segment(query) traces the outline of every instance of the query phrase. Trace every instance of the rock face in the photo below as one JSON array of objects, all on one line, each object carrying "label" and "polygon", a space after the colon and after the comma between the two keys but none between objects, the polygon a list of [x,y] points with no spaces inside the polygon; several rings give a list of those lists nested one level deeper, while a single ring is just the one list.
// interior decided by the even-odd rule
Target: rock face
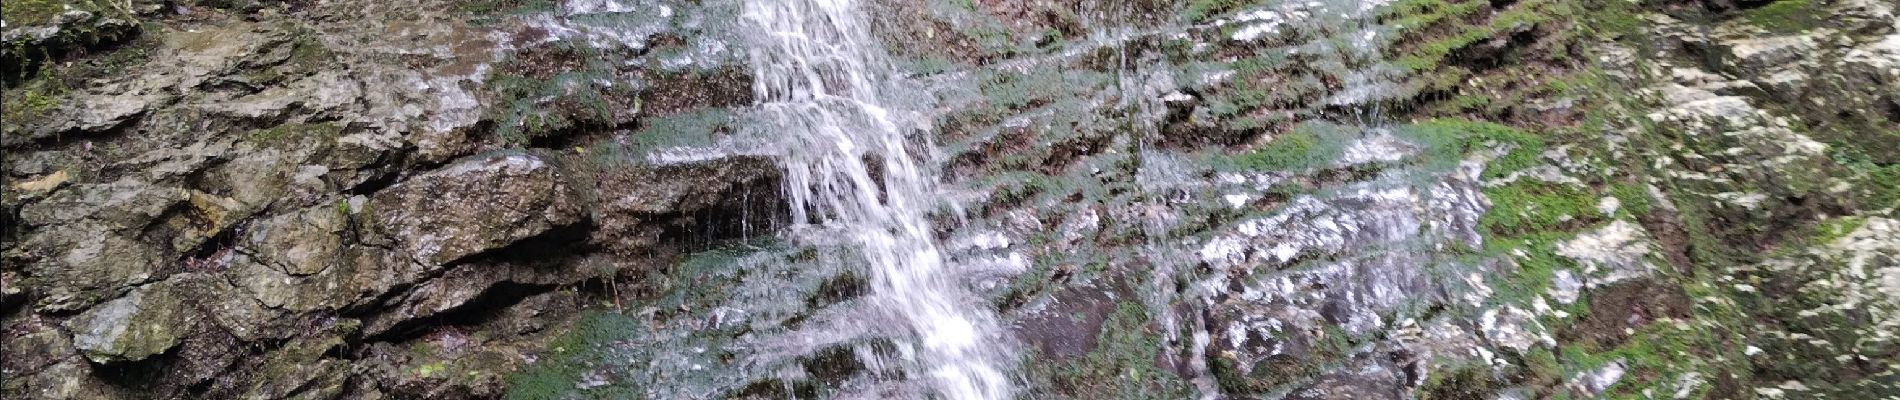
[{"label": "rock face", "polygon": [[376,194],[366,204],[383,234],[395,241],[399,249],[423,264],[441,265],[580,222],[582,210],[571,186],[547,159],[525,153],[497,153],[474,156],[454,162],[441,169],[417,176]]},{"label": "rock face", "polygon": [[[1885,0],[1663,1],[1191,1],[1073,2],[927,0],[862,4],[922,104],[916,148],[944,180],[934,233],[963,281],[1010,329],[1024,356],[1015,393],[1026,398],[1854,398],[1900,392],[1900,221],[1900,10]],[[745,0],[376,1],[189,1],[13,0],[0,7],[0,171],[7,179],[0,201],[0,398],[926,398],[928,388],[870,360],[911,351],[905,333],[870,330],[864,320],[892,317],[865,306],[874,276],[834,256],[842,232],[787,224],[772,129],[753,120]]]},{"label": "rock face", "polygon": [[[526,364],[581,305],[614,298],[671,258],[735,234],[709,230],[692,241],[661,237],[711,219],[743,204],[776,211],[775,196],[728,202],[725,195],[775,185],[776,169],[756,157],[711,156],[663,165],[644,161],[645,145],[680,133],[645,126],[674,114],[714,113],[747,100],[621,82],[691,82],[702,87],[748,88],[745,76],[725,73],[737,57],[722,26],[697,21],[733,6],[655,2],[634,8],[587,3],[471,6],[462,2],[132,2],[25,0],[4,6],[5,103],[0,146],[4,146],[4,262],[0,275],[0,339],[5,339],[6,398],[334,398],[499,396],[510,371]],[[593,48],[616,48],[614,63],[585,58]],[[641,111],[664,97],[662,115]]]},{"label": "rock face", "polygon": [[96,306],[68,321],[65,326],[73,332],[73,346],[90,360],[100,363],[142,360],[169,350],[180,343],[193,321],[187,302],[191,293],[182,292],[182,287],[166,282],[134,290],[125,296]]}]

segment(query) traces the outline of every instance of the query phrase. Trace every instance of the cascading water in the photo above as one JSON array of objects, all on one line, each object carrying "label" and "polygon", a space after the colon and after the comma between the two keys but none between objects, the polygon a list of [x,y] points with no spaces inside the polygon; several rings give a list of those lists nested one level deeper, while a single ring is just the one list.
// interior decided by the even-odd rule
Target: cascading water
[{"label": "cascading water", "polygon": [[888,57],[872,39],[864,13],[852,0],[757,0],[746,3],[743,18],[758,29],[751,57],[758,114],[778,143],[794,222],[836,232],[860,251],[873,288],[866,301],[880,318],[868,318],[865,329],[897,340],[896,356],[868,355],[889,360],[866,360],[874,366],[895,362],[909,377],[928,379],[930,389],[942,397],[954,399],[999,399],[1011,396],[1008,362],[1013,358],[995,318],[956,279],[937,242],[928,213],[936,208],[936,178],[922,158],[929,153],[914,150],[913,137],[928,150],[928,120],[897,94],[910,92],[896,75]]}]

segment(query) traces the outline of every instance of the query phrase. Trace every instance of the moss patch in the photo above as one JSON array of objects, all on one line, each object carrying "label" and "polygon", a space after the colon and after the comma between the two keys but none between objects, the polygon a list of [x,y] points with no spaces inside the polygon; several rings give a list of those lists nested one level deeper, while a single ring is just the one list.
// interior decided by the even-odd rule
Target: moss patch
[{"label": "moss patch", "polygon": [[86,11],[96,10],[97,6],[91,1],[49,0],[14,0],[6,2],[5,7],[0,7],[0,18],[6,21],[9,26],[29,26],[46,24],[52,22],[55,17],[66,11],[70,7],[77,10]]},{"label": "moss patch", "polygon": [[1239,155],[1216,158],[1213,163],[1217,168],[1237,170],[1276,171],[1301,171],[1325,167],[1339,158],[1354,134],[1349,127],[1318,123],[1306,123],[1287,133],[1275,138],[1263,146]]},{"label": "moss patch", "polygon": [[1744,19],[1754,26],[1760,27],[1772,33],[1789,34],[1807,31],[1818,27],[1822,18],[1829,14],[1821,10],[1809,0],[1780,0],[1746,11],[1743,15]]},{"label": "moss patch", "polygon": [[474,22],[491,22],[505,16],[527,14],[554,10],[556,6],[555,2],[548,0],[474,0],[461,2],[454,5],[454,10],[458,13],[469,16]]},{"label": "moss patch", "polygon": [[1176,399],[1192,397],[1193,389],[1172,372],[1159,368],[1156,364],[1164,345],[1159,334],[1155,332],[1145,307],[1137,303],[1125,301],[1117,304],[1115,309],[1107,318],[1097,338],[1098,347],[1076,362],[1055,367],[1048,372],[1057,391],[1067,398]]},{"label": "moss patch", "polygon": [[612,81],[611,70],[602,52],[583,43],[556,42],[517,52],[496,67],[488,78],[489,96],[494,99],[489,117],[496,124],[495,131],[504,142],[513,145],[525,145],[531,140],[583,127],[613,124],[616,109],[637,109],[639,104],[624,104],[629,96],[608,96],[610,90],[621,90],[601,86],[601,82]]},{"label": "moss patch", "polygon": [[[10,83],[29,77],[33,73],[38,72],[42,60],[68,56],[70,52],[135,37],[141,27],[132,15],[115,3],[102,0],[11,0],[0,7],[0,17],[10,29],[49,26],[59,21],[59,27],[43,40],[34,39],[32,35],[11,39],[0,50],[0,79]],[[82,20],[62,20],[61,15],[69,11],[83,12],[89,17]]]},{"label": "moss patch", "polygon": [[8,88],[3,97],[6,105],[0,112],[0,117],[7,125],[24,127],[39,120],[54,110],[61,102],[68,88],[58,79],[37,79],[17,88]]},{"label": "moss patch", "polygon": [[593,371],[609,350],[610,344],[630,338],[635,332],[644,332],[647,328],[636,318],[617,313],[593,311],[583,314],[567,333],[548,343],[546,352],[542,354],[536,363],[507,377],[509,391],[504,398],[511,400],[548,400],[580,398],[583,391],[575,386],[583,375]]},{"label": "moss patch", "polygon": [[1546,146],[1544,138],[1523,130],[1495,123],[1452,119],[1432,119],[1400,128],[1397,133],[1424,146],[1428,161],[1442,167],[1454,166],[1470,154],[1487,149],[1505,149],[1504,154],[1498,156],[1487,165],[1482,177],[1489,179],[1501,177],[1541,163],[1539,156]]}]

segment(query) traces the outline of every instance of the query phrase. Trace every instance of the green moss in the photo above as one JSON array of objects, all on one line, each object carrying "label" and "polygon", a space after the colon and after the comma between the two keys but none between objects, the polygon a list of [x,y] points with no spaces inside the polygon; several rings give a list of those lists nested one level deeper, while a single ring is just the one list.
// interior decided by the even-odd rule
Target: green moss
[{"label": "green moss", "polygon": [[39,120],[58,107],[68,89],[60,79],[36,79],[18,88],[9,88],[4,97],[6,105],[0,112],[4,117],[4,123],[15,126],[24,126]]},{"label": "green moss", "polygon": [[1579,29],[1600,38],[1617,39],[1633,37],[1642,33],[1643,28],[1650,25],[1642,16],[1641,4],[1620,0],[1596,0],[1574,4],[1561,11],[1578,20],[1575,26]]},{"label": "green moss", "polygon": [[1184,12],[1186,19],[1191,22],[1201,22],[1231,12],[1236,11],[1244,7],[1260,3],[1260,0],[1192,0],[1187,6]]},{"label": "green moss", "polygon": [[1870,163],[1864,163],[1854,168],[1863,172],[1858,182],[1862,186],[1866,187],[1868,194],[1863,205],[1865,209],[1891,209],[1900,208],[1900,164],[1881,166],[1875,166]]},{"label": "green moss", "polygon": [[1000,111],[1011,111],[1044,105],[1066,93],[1083,88],[1092,87],[1103,79],[1098,73],[1090,73],[1086,71],[1071,71],[1067,73],[1052,66],[1045,65],[1023,74],[1006,73],[992,75],[980,83],[980,89],[989,102],[989,106]]},{"label": "green moss", "polygon": [[479,18],[532,13],[554,10],[556,3],[550,0],[475,0],[460,2],[455,5],[455,11],[467,15],[474,16]]},{"label": "green moss", "polygon": [[1435,371],[1429,375],[1425,384],[1417,391],[1419,400],[1481,400],[1494,398],[1493,394],[1498,390],[1500,385],[1488,369],[1467,367],[1451,371]]},{"label": "green moss", "polygon": [[1117,304],[1115,309],[1106,319],[1102,329],[1097,336],[1097,348],[1075,362],[1058,365],[1045,365],[1057,388],[1066,398],[1133,399],[1178,399],[1191,397],[1194,389],[1175,374],[1157,367],[1156,363],[1164,344],[1158,332],[1154,332],[1146,308],[1139,303],[1125,301]]},{"label": "green moss", "polygon": [[730,110],[713,108],[692,112],[645,118],[642,127],[628,136],[628,141],[615,141],[595,147],[580,148],[579,152],[598,165],[619,165],[623,163],[649,162],[655,154],[668,148],[687,147],[701,148],[714,145],[718,137],[732,130],[734,120]]},{"label": "green moss", "polygon": [[66,21],[45,40],[29,39],[13,40],[11,46],[0,46],[0,63],[7,65],[0,79],[10,84],[29,77],[35,72],[39,72],[41,63],[50,58],[67,56],[75,50],[87,49],[103,43],[115,42],[135,36],[140,28],[136,23],[134,16],[117,3],[103,0],[11,0],[0,7],[0,17],[10,29],[47,25],[60,20],[58,16],[70,10],[87,12],[91,19],[79,21]]},{"label": "green moss", "polygon": [[1475,1],[1408,0],[1397,3],[1384,14],[1398,26],[1406,28],[1400,48],[1405,49],[1393,63],[1417,73],[1439,69],[1453,53],[1484,40],[1499,37],[1506,33],[1549,21],[1553,15],[1548,8],[1549,0],[1526,0],[1490,16],[1488,20],[1478,23],[1466,22],[1482,11],[1490,10],[1487,2]]},{"label": "green moss", "polygon": [[[1740,348],[1702,324],[1691,322],[1680,325],[1666,321],[1659,321],[1636,329],[1629,339],[1614,348],[1594,348],[1587,344],[1567,344],[1560,347],[1560,357],[1572,376],[1596,371],[1613,362],[1623,362],[1626,373],[1606,394],[1613,398],[1639,398],[1644,391],[1674,393],[1681,376],[1694,373],[1706,378],[1727,371],[1735,371],[1739,366],[1725,360],[1746,360]],[[1705,384],[1692,389],[1689,398],[1702,398],[1711,387]]]},{"label": "green moss", "polygon": [[1620,207],[1617,213],[1620,216],[1640,217],[1649,214],[1652,206],[1651,199],[1645,186],[1633,183],[1617,183],[1610,187],[1609,194],[1620,202]]},{"label": "green moss", "polygon": [[1539,164],[1541,154],[1545,147],[1545,140],[1541,137],[1522,130],[1495,123],[1449,119],[1433,119],[1402,127],[1398,130],[1399,134],[1421,144],[1425,149],[1427,162],[1443,167],[1455,166],[1468,155],[1478,151],[1496,148],[1510,149],[1491,161],[1483,173],[1484,178],[1489,179],[1501,177]]},{"label": "green moss", "polygon": [[5,6],[0,8],[0,18],[5,20],[9,26],[31,26],[49,23],[57,16],[71,6],[79,10],[91,10],[96,8],[91,1],[49,0],[11,0],[6,2]]},{"label": "green moss", "polygon": [[1480,226],[1490,233],[1507,237],[1539,232],[1559,230],[1575,221],[1597,216],[1596,197],[1576,187],[1539,181],[1521,180],[1513,184],[1485,189],[1485,193],[1493,205],[1493,209],[1480,219]]},{"label": "green moss", "polygon": [[1866,223],[1866,217],[1852,216],[1829,219],[1819,222],[1815,229],[1815,234],[1812,240],[1813,245],[1823,245],[1835,242],[1858,229]]},{"label": "green moss", "polygon": [[508,391],[505,398],[511,400],[554,400],[580,397],[582,390],[576,388],[575,382],[581,381],[583,375],[589,373],[600,361],[614,342],[626,339],[637,332],[646,330],[637,318],[616,313],[592,311],[583,314],[565,334],[548,343],[544,352],[535,363],[507,377]]},{"label": "green moss", "polygon": [[1573,238],[1574,234],[1566,232],[1538,232],[1509,238],[1487,238],[1485,253],[1491,257],[1510,258],[1517,269],[1511,273],[1493,277],[1499,282],[1489,285],[1498,294],[1492,300],[1499,304],[1529,304],[1534,298],[1544,295],[1553,282],[1557,270],[1574,270],[1577,266],[1574,261],[1556,253],[1556,247],[1559,242]]},{"label": "green moss", "polygon": [[496,105],[489,110],[490,117],[496,124],[496,132],[505,143],[524,147],[530,140],[581,127],[612,124],[616,106],[607,95],[625,85],[604,88],[599,82],[610,80],[611,69],[603,52],[585,44],[562,41],[519,51],[497,66],[489,76],[487,88]]},{"label": "green moss", "polygon": [[425,364],[419,367],[416,372],[417,375],[423,378],[428,378],[440,375],[447,369],[446,365],[443,363],[438,361]]},{"label": "green moss", "polygon": [[1744,14],[1744,18],[1753,25],[1760,27],[1773,33],[1787,34],[1807,31],[1818,27],[1822,18],[1829,14],[1821,10],[1809,0],[1780,0],[1748,11]]},{"label": "green moss", "polygon": [[1343,153],[1345,146],[1351,141],[1353,133],[1346,127],[1321,123],[1306,123],[1260,147],[1239,155],[1219,157],[1211,161],[1217,168],[1235,170],[1274,171],[1301,171],[1325,167],[1339,158]]},{"label": "green moss", "polygon": [[1307,108],[1330,93],[1328,82],[1342,78],[1331,74],[1339,71],[1318,71],[1307,69],[1305,63],[1290,61],[1286,51],[1267,51],[1257,56],[1243,58],[1225,66],[1234,73],[1231,85],[1207,94],[1208,114],[1212,121],[1194,121],[1200,124],[1216,124],[1230,130],[1248,130],[1268,128],[1288,120],[1292,116],[1279,113],[1260,113],[1261,110],[1286,110]]}]

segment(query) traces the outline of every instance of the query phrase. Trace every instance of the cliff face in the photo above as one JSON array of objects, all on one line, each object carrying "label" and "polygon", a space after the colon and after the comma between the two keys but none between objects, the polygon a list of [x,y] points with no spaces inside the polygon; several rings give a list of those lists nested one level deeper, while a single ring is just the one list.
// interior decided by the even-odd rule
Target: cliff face
[{"label": "cliff face", "polygon": [[[1012,331],[1017,394],[1045,398],[1319,398],[1866,397],[1900,392],[1900,221],[1900,7],[1882,0],[1676,1],[1517,0],[1071,2],[903,0],[867,4],[876,35],[931,106],[930,163],[945,183],[938,236],[965,281]],[[874,397],[915,391],[862,355],[903,352],[905,338],[839,329],[864,311],[865,272],[814,255],[838,250],[818,232],[788,228],[770,130],[748,116],[754,97],[740,2],[647,0],[133,1],[15,0],[3,7],[4,266],[0,272],[6,398],[620,398]]]}]

